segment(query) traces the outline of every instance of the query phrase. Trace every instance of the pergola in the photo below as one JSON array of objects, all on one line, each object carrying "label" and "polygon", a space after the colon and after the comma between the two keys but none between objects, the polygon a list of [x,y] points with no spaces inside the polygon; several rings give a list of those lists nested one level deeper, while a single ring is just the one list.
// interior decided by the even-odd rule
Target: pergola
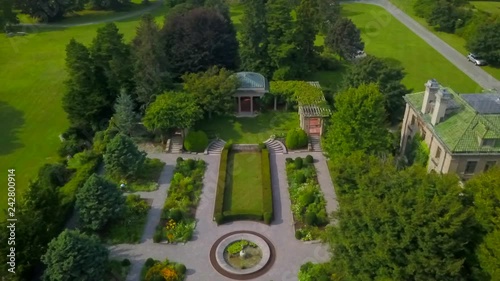
[{"label": "pergola", "polygon": [[[326,105],[326,101],[323,94],[321,97],[316,103],[308,104],[299,104],[300,127],[309,135],[322,135],[324,128],[324,118],[325,118],[331,115],[331,111]],[[320,83],[315,81],[313,82],[308,82],[309,84],[318,88],[321,88]]]},{"label": "pergola", "polygon": [[267,79],[262,75],[258,73],[252,72],[239,72],[235,74],[240,83],[240,87],[236,91],[236,92],[233,96],[236,100],[236,110],[239,114],[244,113],[248,113],[253,114],[255,111],[255,98],[262,98],[264,94],[269,93],[269,83]]}]

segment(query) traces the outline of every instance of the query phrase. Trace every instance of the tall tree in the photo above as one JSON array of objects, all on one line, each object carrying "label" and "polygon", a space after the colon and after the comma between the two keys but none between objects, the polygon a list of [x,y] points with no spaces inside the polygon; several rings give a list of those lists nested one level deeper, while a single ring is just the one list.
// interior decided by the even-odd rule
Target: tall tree
[{"label": "tall tree", "polygon": [[341,17],[341,7],[338,0],[317,0],[317,12],[318,18],[316,22],[318,26],[318,30],[325,35],[333,24],[334,25],[337,20]]},{"label": "tall tree", "polygon": [[500,65],[500,18],[494,22],[483,22],[472,35],[467,44],[467,48],[474,53],[482,57],[486,60],[493,65]]},{"label": "tall tree", "polygon": [[225,0],[205,0],[204,6],[208,8],[212,8],[216,10],[227,19],[230,20],[230,9],[228,5]]},{"label": "tall tree", "polygon": [[343,59],[349,59],[353,58],[358,50],[364,50],[364,44],[361,38],[360,31],[350,19],[346,18],[340,18],[332,25],[327,33],[325,40],[325,46],[329,48],[333,51],[340,55]]},{"label": "tall tree", "polygon": [[272,78],[275,80],[289,80],[295,78],[296,74],[296,66],[295,68],[296,61],[293,56],[297,54],[296,47],[293,36],[293,30],[294,26],[292,21],[290,5],[287,0],[269,0],[266,4],[267,39],[268,41],[267,50],[271,65],[270,68],[273,74]]},{"label": "tall tree", "polygon": [[172,73],[175,78],[179,78],[186,73],[193,73],[206,70],[213,66],[224,67],[230,69],[235,69],[239,66],[238,47],[238,42],[236,38],[236,32],[232,22],[215,10],[206,8],[196,8],[183,14],[167,17],[162,33],[165,46],[166,58],[170,66]]},{"label": "tall tree", "polygon": [[487,276],[484,280],[499,280],[500,276],[500,186],[500,165],[489,170],[485,173],[478,175],[466,182],[465,188],[472,193],[474,200],[475,217],[480,226],[479,237],[480,244],[476,250],[476,254],[481,268]]},{"label": "tall tree", "polygon": [[102,245],[96,237],[91,237],[74,230],[66,230],[49,243],[47,252],[42,258],[43,262],[47,267],[44,273],[44,280],[49,281],[59,281],[74,280],[89,281],[104,280],[109,252],[104,245]]},{"label": "tall tree", "polygon": [[157,98],[147,109],[143,121],[144,125],[151,131],[159,132],[163,138],[168,130],[177,128],[181,129],[188,128],[192,128],[196,122],[202,117],[202,111],[196,103],[193,95],[184,93],[172,92],[167,92],[157,97]]},{"label": "tall tree", "polygon": [[198,106],[206,112],[211,119],[213,113],[220,115],[230,114],[234,108],[234,100],[233,95],[238,87],[239,81],[233,74],[233,73],[223,68],[213,67],[205,72],[186,74],[182,76],[184,83],[184,90],[189,93],[193,94],[195,100]]},{"label": "tall tree", "polygon": [[101,120],[107,116],[107,111],[106,106],[107,102],[105,97],[100,94],[95,88],[94,80],[93,63],[88,50],[84,45],[72,39],[66,48],[66,68],[68,72],[68,80],[66,81],[67,91],[62,99],[63,107],[67,114],[72,126],[85,129],[91,129],[96,127]]},{"label": "tall tree", "polygon": [[[357,280],[447,280],[452,281],[471,280],[466,268],[464,261],[471,249],[469,242],[474,229],[473,212],[461,195],[463,191],[456,176],[450,175],[428,174],[425,168],[414,166],[399,172],[394,166],[393,159],[381,160],[374,157],[357,157],[355,166],[362,166],[366,172],[347,179],[356,188],[339,197],[340,207],[335,216],[337,223],[328,234],[333,256],[334,275],[346,281]],[[339,161],[331,170],[340,170],[342,174],[347,168]],[[350,157],[341,159],[350,168]],[[338,179],[334,176],[333,180],[338,187]]]},{"label": "tall tree", "polygon": [[91,56],[94,62],[94,67],[95,87],[106,100],[105,106],[108,119],[113,115],[113,106],[118,95],[121,89],[126,89],[128,93],[133,91],[132,74],[132,66],[130,52],[130,47],[124,43],[123,36],[119,31],[117,27],[114,23],[109,23],[97,30],[97,34],[92,43],[90,50]]},{"label": "tall tree", "polygon": [[132,56],[134,67],[134,78],[136,99],[138,103],[144,107],[154,100],[154,97],[159,94],[171,85],[169,75],[167,71],[168,61],[166,60],[162,42],[160,38],[160,30],[151,14],[145,14],[142,18],[137,28],[136,35],[132,42]]},{"label": "tall tree", "polygon": [[367,56],[355,62],[344,77],[344,85],[346,88],[353,87],[357,87],[365,83],[377,83],[380,91],[385,97],[385,108],[388,114],[389,120],[394,123],[401,121],[404,110],[404,101],[403,96],[410,93],[410,90],[405,87],[401,82],[404,77],[403,67],[395,66],[386,60],[371,56]]},{"label": "tall tree", "polygon": [[146,157],[146,152],[140,151],[133,141],[128,137],[122,134],[118,134],[107,144],[104,156],[104,160],[106,171],[111,176],[116,179],[133,179],[138,177],[140,169],[143,167]]},{"label": "tall tree", "polygon": [[316,57],[314,46],[315,39],[318,32],[317,26],[318,16],[316,2],[318,0],[302,0],[296,11],[296,26],[294,31],[296,50],[298,53],[299,62],[301,73],[307,74],[307,72],[312,70]]},{"label": "tall tree", "polygon": [[13,11],[13,0],[0,0],[0,32],[4,32],[4,28],[7,24],[16,23],[18,22],[17,16]]},{"label": "tall tree", "polygon": [[114,125],[116,125],[119,131],[127,135],[130,135],[134,126],[139,119],[138,113],[137,115],[134,110],[135,109],[135,105],[130,95],[128,95],[124,89],[121,93],[117,99],[114,107],[115,111],[113,118]]},{"label": "tall tree", "polygon": [[124,210],[125,198],[114,183],[107,180],[100,176],[94,174],[88,178],[83,187],[78,190],[76,196],[76,205],[79,215],[80,220],[84,229],[95,231],[100,231],[112,220],[121,217]]},{"label": "tall tree", "polygon": [[349,154],[357,150],[362,151],[367,154],[379,154],[388,153],[391,149],[392,142],[389,131],[385,127],[386,113],[384,109],[384,97],[380,92],[376,84],[364,84],[356,88],[350,88],[336,95],[334,103],[335,105],[335,110],[331,118],[331,125],[323,141],[324,148],[330,157],[337,157]]},{"label": "tall tree", "polygon": [[241,21],[240,40],[241,45],[240,49],[241,63],[241,68],[247,71],[252,71],[260,73],[266,77],[272,77],[273,72],[270,68],[270,59],[268,55],[268,40],[266,16],[266,0],[243,0],[243,16]]}]

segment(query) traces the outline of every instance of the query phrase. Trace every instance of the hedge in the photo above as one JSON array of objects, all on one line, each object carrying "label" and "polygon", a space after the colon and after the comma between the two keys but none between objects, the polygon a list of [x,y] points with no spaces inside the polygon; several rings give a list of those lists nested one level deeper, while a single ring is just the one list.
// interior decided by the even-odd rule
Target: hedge
[{"label": "hedge", "polygon": [[262,149],[261,155],[262,177],[263,199],[263,209],[264,219],[266,224],[270,224],[273,218],[273,203],[272,186],[271,177],[270,164],[269,153],[268,149]]},{"label": "hedge", "polygon": [[217,185],[215,202],[214,211],[214,219],[218,224],[222,223],[224,219],[223,208],[223,203],[225,188],[227,169],[228,155],[229,149],[224,148],[222,151],[221,156],[219,169],[219,173]]},{"label": "hedge", "polygon": [[184,147],[187,151],[196,152],[203,152],[207,147],[209,143],[209,141],[207,136],[205,132],[201,131],[192,131],[187,134],[187,135],[184,141]]},{"label": "hedge", "polygon": [[248,220],[261,221],[263,220],[263,216],[262,212],[251,212],[247,210],[230,210],[228,211],[224,211],[223,214],[223,221],[225,222],[239,220]]}]

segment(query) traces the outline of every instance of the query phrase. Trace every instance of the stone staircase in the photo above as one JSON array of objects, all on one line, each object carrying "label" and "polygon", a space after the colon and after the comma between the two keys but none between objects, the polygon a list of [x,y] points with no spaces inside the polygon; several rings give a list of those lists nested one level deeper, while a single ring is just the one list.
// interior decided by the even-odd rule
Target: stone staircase
[{"label": "stone staircase", "polygon": [[286,147],[281,141],[272,137],[270,138],[264,142],[266,145],[270,153],[275,154],[286,154],[288,153]]},{"label": "stone staircase", "polygon": [[220,139],[216,139],[210,143],[204,153],[205,154],[212,155],[221,154],[222,151],[226,143],[224,140]]},{"label": "stone staircase", "polygon": [[177,154],[178,154],[182,153],[183,149],[183,141],[182,136],[178,135],[176,135],[171,138],[170,151],[170,153]]},{"label": "stone staircase", "polygon": [[318,151],[318,152],[322,151],[321,146],[320,136],[309,136],[309,147],[312,148],[312,151]]}]

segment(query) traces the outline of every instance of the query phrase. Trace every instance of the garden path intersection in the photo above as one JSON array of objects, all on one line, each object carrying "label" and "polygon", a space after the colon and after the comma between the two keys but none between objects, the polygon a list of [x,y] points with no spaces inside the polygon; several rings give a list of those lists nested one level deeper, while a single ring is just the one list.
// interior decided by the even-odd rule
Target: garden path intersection
[{"label": "garden path intersection", "polygon": [[[138,192],[142,198],[153,199],[142,238],[138,244],[123,244],[110,246],[111,256],[119,259],[128,258],[132,264],[127,280],[132,281],[139,280],[142,267],[147,258],[161,260],[168,259],[185,264],[187,268],[187,281],[220,281],[233,280],[222,276],[210,264],[209,253],[213,243],[223,235],[230,232],[244,230],[256,232],[265,236],[271,241],[276,250],[276,261],[270,270],[264,275],[253,280],[296,281],[298,271],[301,265],[309,261],[314,262],[327,262],[330,257],[327,246],[320,243],[314,244],[307,244],[295,238],[285,166],[286,157],[303,157],[309,154],[314,157],[320,185],[327,201],[327,210],[330,214],[337,206],[335,194],[324,156],[318,152],[284,155],[270,154],[275,219],[270,226],[258,222],[246,221],[237,221],[217,226],[213,219],[215,197],[220,159],[220,155],[207,155],[150,153],[148,157],[157,158],[166,163],[159,181],[160,185],[158,190],[151,192]],[[184,158],[203,159],[207,164],[201,198],[196,214],[197,225],[192,240],[183,245],[153,243],[153,236],[156,226],[160,220],[162,209],[172,177],[176,159],[179,155]]]}]

